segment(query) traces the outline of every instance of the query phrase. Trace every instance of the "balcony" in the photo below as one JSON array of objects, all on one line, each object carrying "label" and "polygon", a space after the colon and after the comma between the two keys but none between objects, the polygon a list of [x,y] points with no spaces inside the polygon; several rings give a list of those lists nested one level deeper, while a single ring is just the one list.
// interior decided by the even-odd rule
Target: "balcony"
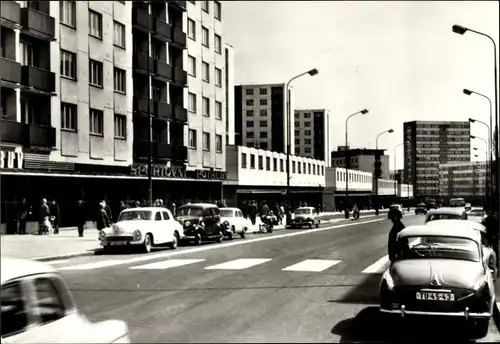
[{"label": "balcony", "polygon": [[173,151],[172,146],[173,145],[162,142],[155,142],[155,153],[154,157],[158,159],[166,160],[166,159],[170,160],[173,156]]},{"label": "balcony", "polygon": [[55,74],[47,70],[31,66],[21,66],[21,83],[23,86],[46,92],[50,92],[51,93],[55,92]]},{"label": "balcony", "polygon": [[183,162],[187,161],[187,147],[185,146],[180,146],[174,145],[173,148],[173,160],[179,162]]},{"label": "balcony", "polygon": [[20,23],[20,6],[18,2],[12,1],[1,1],[0,9],[1,25],[5,25],[5,26],[13,28],[17,28]]},{"label": "balcony", "polygon": [[155,101],[154,104],[155,104],[154,113],[155,117],[159,118],[160,119],[172,119],[173,116],[172,107],[171,105],[165,102],[159,101]]},{"label": "balcony", "polygon": [[187,110],[181,106],[174,106],[174,120],[178,122],[186,123],[188,121],[187,114]]},{"label": "balcony", "polygon": [[170,42],[172,39],[172,32],[170,24],[169,24],[162,20],[158,18],[154,18],[153,29],[153,37],[164,42]]},{"label": "balcony", "polygon": [[21,145],[25,145],[27,142],[25,134],[24,136],[25,131],[24,129],[25,125],[19,122],[5,120],[1,120],[0,130],[1,132],[1,142],[17,144]]},{"label": "balcony", "polygon": [[55,128],[50,126],[30,125],[26,125],[28,130],[28,134],[29,142],[30,146],[44,147],[49,148],[55,147],[56,143],[56,132]]},{"label": "balcony", "polygon": [[[168,160],[172,159],[172,145],[163,142],[159,142],[153,141],[152,144],[152,154],[153,160],[161,159],[164,160]],[[140,141],[134,140],[133,147],[133,155],[137,158],[142,158],[147,160],[149,156],[149,145],[148,141]]]},{"label": "balcony", "polygon": [[21,81],[21,65],[18,63],[12,60],[4,58],[0,58],[0,76],[2,81],[12,84],[19,84]]},{"label": "balcony", "polygon": [[155,67],[156,73],[154,77],[156,79],[158,79],[165,82],[172,81],[172,66],[168,64],[164,61],[158,60],[154,60],[155,62]]},{"label": "balcony", "polygon": [[[146,74],[147,76],[148,66],[148,55],[144,53],[136,53],[135,55],[134,53],[133,67],[134,71],[142,74]],[[154,59],[151,57],[149,57],[149,69],[151,74],[156,74],[156,65]]]},{"label": "balcony", "polygon": [[[134,97],[133,100],[133,111],[141,113],[147,115],[148,111],[148,99],[144,97]],[[154,113],[155,107],[154,101],[150,98],[150,109],[151,113]]]},{"label": "balcony", "polygon": [[51,41],[55,41],[55,22],[54,18],[49,15],[42,12],[36,10],[32,8],[27,7],[25,8],[21,8],[21,17],[22,33],[32,36],[36,38]]},{"label": "balcony", "polygon": [[176,48],[180,49],[184,49],[187,48],[187,43],[186,34],[181,30],[177,28],[173,27],[172,28],[172,41],[171,45]]},{"label": "balcony", "polygon": [[148,16],[150,16],[148,13],[147,9],[136,7],[134,7],[132,13],[132,21],[133,27],[147,33],[148,31]]},{"label": "balcony", "polygon": [[51,148],[55,147],[56,141],[56,133],[55,128],[48,126],[35,125],[31,124],[26,124],[18,122],[5,120],[1,120],[1,138],[2,142],[22,145],[26,147],[33,146]]},{"label": "balcony", "polygon": [[187,86],[187,72],[182,69],[178,67],[174,67],[174,77],[173,81],[178,84],[184,87]]},{"label": "balcony", "polygon": [[173,6],[173,7],[178,9],[182,11],[186,11],[186,1],[168,1],[169,5]]}]

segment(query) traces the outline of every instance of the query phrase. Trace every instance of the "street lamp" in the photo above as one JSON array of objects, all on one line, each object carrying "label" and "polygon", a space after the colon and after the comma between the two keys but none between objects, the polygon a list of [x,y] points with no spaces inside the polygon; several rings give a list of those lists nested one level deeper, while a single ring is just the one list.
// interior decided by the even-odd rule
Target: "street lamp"
[{"label": "street lamp", "polygon": [[495,205],[500,208],[500,170],[499,147],[500,140],[499,137],[499,127],[498,100],[497,67],[497,58],[496,56],[497,52],[496,44],[493,38],[487,34],[456,24],[452,26],[452,31],[457,34],[464,35],[468,31],[487,38],[492,42],[493,48],[494,74],[494,85],[495,107],[495,137],[496,141],[495,146],[496,172],[496,177],[497,181],[496,186],[496,192],[495,199],[499,203]]},{"label": "street lamp", "polygon": [[[287,170],[286,168],[287,176],[287,190],[286,192],[289,208],[291,208],[290,193],[290,181],[291,177],[290,172],[290,166],[291,144],[291,106],[289,96],[288,98],[289,91],[288,91],[290,83],[294,80],[305,75],[315,76],[320,72],[315,68],[300,74],[290,79],[286,84],[285,93],[287,117],[287,127],[288,131],[287,136],[287,156],[286,160]],[[287,214],[287,222],[288,224],[290,219],[289,217],[290,211]]]},{"label": "street lamp", "polygon": [[[490,127],[487,123],[476,119],[469,118],[470,123],[474,123],[476,122],[482,124],[487,127],[488,131],[488,139],[486,155],[487,156],[486,177],[486,185],[487,195],[486,199],[489,200],[488,194],[491,194],[493,197],[492,182],[493,178],[492,171],[492,162],[491,153],[492,139]],[[490,102],[490,126],[491,124],[491,100]],[[472,91],[466,90],[472,93]],[[488,100],[490,99],[485,96]],[[464,88],[464,93],[466,91]]]},{"label": "street lamp", "polygon": [[366,109],[362,109],[364,110],[359,111],[348,116],[345,121],[345,163],[346,179],[345,200],[345,218],[349,220],[349,211],[348,192],[349,172],[348,172],[350,161],[350,156],[348,146],[348,120],[352,117],[359,114],[364,115],[370,112]]},{"label": "street lamp", "polygon": [[486,147],[488,146],[488,144],[486,140],[480,137],[472,135],[470,135],[471,140],[472,139],[476,139],[480,140],[484,142]]},{"label": "street lamp", "polygon": [[409,142],[411,141],[406,141],[399,144],[394,147],[394,187],[395,197],[397,197],[397,186],[396,175],[397,171],[396,162],[396,152],[397,148],[403,145],[411,143]]},{"label": "street lamp", "polygon": [[[375,179],[375,200],[376,202],[375,207],[375,211],[376,215],[379,215],[379,209],[378,190],[378,176],[376,176]],[[389,129],[380,133],[376,136],[376,154],[378,154],[378,140],[381,135],[388,133],[393,133],[394,131],[393,129]]]}]

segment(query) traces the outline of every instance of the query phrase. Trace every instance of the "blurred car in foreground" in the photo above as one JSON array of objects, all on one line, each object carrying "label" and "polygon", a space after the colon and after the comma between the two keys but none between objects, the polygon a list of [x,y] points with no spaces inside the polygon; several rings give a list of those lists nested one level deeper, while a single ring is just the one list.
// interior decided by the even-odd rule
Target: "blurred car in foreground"
[{"label": "blurred car in foreground", "polygon": [[446,224],[436,225],[430,226],[426,225],[410,226],[402,230],[398,235],[397,239],[398,251],[389,268],[384,272],[380,284],[380,309],[382,313],[395,314],[404,317],[408,315],[453,317],[459,319],[464,319],[476,334],[483,337],[487,334],[495,300],[494,286],[491,271],[483,259],[484,254],[481,243],[481,237],[478,231],[464,228],[456,229]]},{"label": "blurred car in foreground", "polygon": [[130,343],[128,328],[125,322],[118,320],[110,320],[97,323],[90,323],[83,315],[79,313],[71,295],[62,277],[54,268],[47,264],[28,260],[1,257],[1,343]]},{"label": "blurred car in foreground", "polygon": [[458,208],[442,207],[442,208],[431,210],[426,214],[425,223],[432,221],[439,220],[467,220],[468,218],[467,214],[463,208]]}]

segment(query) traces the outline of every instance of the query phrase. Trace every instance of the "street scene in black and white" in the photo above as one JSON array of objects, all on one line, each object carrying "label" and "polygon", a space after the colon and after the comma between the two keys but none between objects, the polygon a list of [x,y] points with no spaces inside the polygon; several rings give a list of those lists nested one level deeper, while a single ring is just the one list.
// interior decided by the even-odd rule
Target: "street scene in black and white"
[{"label": "street scene in black and white", "polygon": [[500,342],[500,182],[498,88],[499,1],[198,1],[0,1],[0,137],[1,341],[7,343],[290,343]]}]

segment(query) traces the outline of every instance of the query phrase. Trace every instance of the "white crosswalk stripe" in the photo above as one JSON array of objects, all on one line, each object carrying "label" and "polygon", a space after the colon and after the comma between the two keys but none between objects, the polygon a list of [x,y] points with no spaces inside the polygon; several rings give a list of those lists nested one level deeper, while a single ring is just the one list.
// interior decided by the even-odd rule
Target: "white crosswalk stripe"
[{"label": "white crosswalk stripe", "polygon": [[389,267],[390,263],[389,257],[386,255],[374,263],[363,270],[362,273],[367,274],[379,274],[384,272]]},{"label": "white crosswalk stripe", "polygon": [[74,266],[62,267],[58,268],[58,270],[90,270],[99,268],[108,267],[115,265],[120,264],[120,261],[112,260],[108,261],[103,261],[97,262],[78,265]]},{"label": "white crosswalk stripe", "polygon": [[281,270],[284,271],[291,271],[312,272],[321,272],[331,267],[341,263],[341,260],[327,260],[309,259],[287,267]]},{"label": "white crosswalk stripe", "polygon": [[235,260],[229,261],[224,263],[210,266],[205,268],[205,269],[210,270],[241,270],[249,268],[272,260],[273,259],[237,259]]},{"label": "white crosswalk stripe", "polygon": [[56,265],[65,263],[69,261],[69,259],[65,259],[63,260],[59,260],[49,261],[48,263],[51,265]]},{"label": "white crosswalk stripe", "polygon": [[149,270],[162,270],[170,268],[183,266],[205,261],[205,259],[172,259],[170,260],[163,261],[142,265],[138,266],[130,267],[130,269],[135,270],[142,270],[140,269]]}]

